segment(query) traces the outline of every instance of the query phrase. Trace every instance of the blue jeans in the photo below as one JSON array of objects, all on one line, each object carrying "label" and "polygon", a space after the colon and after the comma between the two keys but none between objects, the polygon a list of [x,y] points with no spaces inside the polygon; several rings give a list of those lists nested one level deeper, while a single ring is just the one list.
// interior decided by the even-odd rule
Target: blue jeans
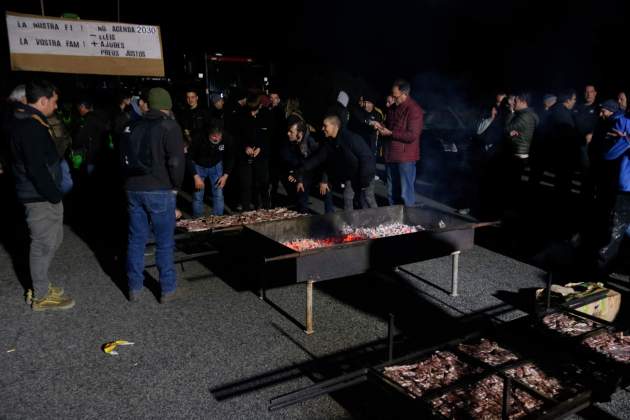
[{"label": "blue jeans", "polygon": [[[206,167],[195,165],[196,174],[204,180],[209,179],[211,184],[213,200],[213,215],[223,215],[224,211],[224,201],[223,190],[217,187],[216,184],[218,180],[223,174],[223,170],[222,161],[211,167]],[[203,215],[204,211],[204,201],[203,203],[205,188],[194,192],[192,206],[193,217],[199,217]]]},{"label": "blue jeans", "polygon": [[129,290],[137,291],[143,288],[144,274],[144,253],[149,236],[152,230],[156,243],[156,263],[159,273],[162,294],[169,293],[176,289],[176,274],[173,261],[174,245],[175,214],[176,194],[168,189],[160,191],[127,191],[129,220],[127,262],[126,266]]},{"label": "blue jeans", "polygon": [[389,205],[402,204],[406,206],[411,206],[415,205],[415,191],[416,169],[416,162],[391,163],[386,163],[386,169],[387,187]]}]

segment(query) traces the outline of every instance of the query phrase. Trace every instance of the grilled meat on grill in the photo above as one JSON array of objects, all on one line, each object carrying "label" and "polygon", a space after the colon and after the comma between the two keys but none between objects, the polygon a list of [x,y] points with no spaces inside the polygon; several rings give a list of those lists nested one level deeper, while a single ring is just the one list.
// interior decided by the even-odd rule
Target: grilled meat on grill
[{"label": "grilled meat on grill", "polygon": [[[435,411],[450,419],[501,419],[502,413],[503,385],[504,380],[495,374],[474,384],[451,391],[431,401],[432,406]],[[524,417],[539,410],[543,405],[543,401],[518,388],[513,388],[510,394],[508,414],[510,419],[516,419]]]},{"label": "grilled meat on grill", "polygon": [[626,336],[621,332],[612,333],[608,332],[604,332],[588,338],[583,341],[584,345],[620,363],[630,363],[630,336]]},{"label": "grilled meat on grill", "polygon": [[497,366],[513,360],[517,360],[518,358],[515,354],[499,346],[496,342],[482,338],[478,344],[459,344],[459,350],[484,362],[492,366]]},{"label": "grilled meat on grill", "polygon": [[552,398],[562,395],[574,395],[578,392],[576,383],[567,381],[561,382],[558,378],[548,375],[539,367],[533,363],[528,363],[521,366],[504,371],[507,375],[524,383],[547,397]]},{"label": "grilled meat on grill", "polygon": [[176,226],[191,232],[201,231],[216,228],[221,228],[265,222],[295,218],[303,215],[295,211],[289,210],[285,208],[275,208],[273,209],[263,209],[255,211],[250,211],[232,215],[220,216],[216,216],[212,215],[205,217],[194,219],[184,219],[177,222]]},{"label": "grilled meat on grill", "polygon": [[555,313],[546,316],[543,318],[543,322],[546,327],[565,335],[576,336],[595,330],[595,324],[589,320],[576,317],[561,313]]},{"label": "grilled meat on grill", "polygon": [[437,351],[428,358],[417,363],[408,365],[391,366],[385,368],[383,374],[388,378],[402,386],[409,393],[411,397],[421,396],[429,390],[440,388],[448,385],[468,375],[481,372],[481,369],[468,365],[460,360],[453,353]]}]

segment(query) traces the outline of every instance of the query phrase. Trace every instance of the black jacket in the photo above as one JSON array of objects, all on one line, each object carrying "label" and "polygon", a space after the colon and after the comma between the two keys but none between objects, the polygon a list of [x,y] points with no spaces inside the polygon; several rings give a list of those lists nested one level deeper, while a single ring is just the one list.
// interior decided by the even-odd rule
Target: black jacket
[{"label": "black jacket", "polygon": [[245,153],[245,147],[260,148],[260,154],[254,159],[261,160],[265,160],[269,158],[270,151],[269,130],[269,115],[261,110],[254,116],[249,112],[241,115],[237,127],[235,127],[237,135],[237,159],[243,161],[247,161],[249,157]]},{"label": "black jacket", "polygon": [[132,191],[147,191],[179,189],[182,184],[185,172],[185,162],[183,138],[180,126],[172,117],[156,110],[151,110],[142,117],[155,123],[152,128],[151,144],[153,161],[152,173],[147,175],[131,176],[126,179],[125,189]]},{"label": "black jacket", "polygon": [[544,141],[551,152],[556,158],[562,157],[571,159],[576,157],[576,152],[585,141],[579,134],[574,120],[572,111],[568,109],[561,103],[558,103],[550,109],[550,113],[545,123]]},{"label": "black jacket", "polygon": [[597,105],[595,104],[590,105],[582,104],[575,107],[574,112],[574,120],[575,120],[577,129],[580,135],[585,136],[585,135],[593,132],[597,123],[598,119]]},{"label": "black jacket", "polygon": [[366,188],[374,178],[375,172],[375,158],[366,143],[361,137],[345,128],[340,131],[335,139],[327,139],[319,150],[313,156],[306,160],[299,172],[310,171],[320,166],[324,165],[324,170],[330,180],[336,183],[342,183],[350,180],[353,185],[358,185],[362,188]]},{"label": "black jacket", "polygon": [[378,132],[369,124],[374,121],[375,122],[383,123],[383,118],[377,111],[368,112],[358,106],[352,106],[350,113],[350,119],[348,128],[362,137],[373,151],[373,152],[377,151],[375,149],[378,136]]},{"label": "black jacket", "polygon": [[234,145],[230,135],[224,132],[221,141],[215,144],[208,139],[208,136],[199,136],[195,137],[189,150],[189,156],[194,163],[200,166],[208,168],[216,165],[217,163],[222,162],[224,174],[230,174],[234,166]]},{"label": "black jacket", "polygon": [[211,123],[211,114],[209,110],[198,106],[194,109],[189,108],[182,111],[178,119],[183,130],[187,131],[192,138],[200,134],[208,128]]},{"label": "black jacket", "polygon": [[61,184],[62,175],[60,165],[60,159],[51,134],[51,129],[46,117],[37,110],[29,106],[17,108],[14,115],[15,119],[11,128],[10,141],[12,156],[12,165],[15,178],[17,197],[22,203],[43,202],[59,203],[62,199]]},{"label": "black jacket", "polygon": [[80,150],[85,153],[85,161],[90,164],[96,163],[107,146],[109,128],[108,123],[104,117],[93,111],[84,115],[83,122],[79,127],[73,139],[72,144],[74,151]]}]

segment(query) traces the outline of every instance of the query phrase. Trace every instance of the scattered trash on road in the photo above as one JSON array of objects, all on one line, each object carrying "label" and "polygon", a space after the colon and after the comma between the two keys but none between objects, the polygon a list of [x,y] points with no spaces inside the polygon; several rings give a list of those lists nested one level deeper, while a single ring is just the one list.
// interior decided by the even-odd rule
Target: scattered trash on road
[{"label": "scattered trash on road", "polygon": [[119,354],[116,350],[118,346],[122,346],[135,345],[133,344],[135,343],[124,340],[118,340],[106,343],[102,346],[103,353],[104,352],[114,356]]}]

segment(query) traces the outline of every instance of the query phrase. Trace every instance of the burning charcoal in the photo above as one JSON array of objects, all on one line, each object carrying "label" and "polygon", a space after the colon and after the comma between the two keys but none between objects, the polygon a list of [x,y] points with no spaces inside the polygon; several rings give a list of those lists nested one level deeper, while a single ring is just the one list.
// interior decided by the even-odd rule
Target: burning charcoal
[{"label": "burning charcoal", "polygon": [[405,388],[411,397],[415,398],[424,394],[429,390],[440,388],[448,385],[464,377],[472,374],[481,372],[481,369],[470,366],[460,360],[453,354],[449,352],[443,352],[437,351],[428,358],[414,364],[408,365],[389,366],[385,368],[383,374],[388,378]]},{"label": "burning charcoal", "polygon": [[608,332],[605,332],[588,338],[584,340],[583,344],[589,348],[598,352],[618,362],[627,364],[630,363],[630,336],[626,336],[621,332],[612,333]]},{"label": "burning charcoal", "polygon": [[565,335],[576,336],[595,330],[595,325],[592,321],[575,317],[561,313],[553,313],[555,314],[548,315],[543,318],[544,325],[548,328],[559,332]]},{"label": "burning charcoal", "polygon": [[518,356],[507,350],[499,346],[496,342],[482,338],[478,344],[461,344],[458,346],[459,350],[484,362],[492,366],[502,365],[503,364],[513,360],[518,360]]},{"label": "burning charcoal", "polygon": [[577,393],[579,386],[573,382],[569,382],[561,383],[559,379],[555,377],[549,376],[542,371],[539,367],[532,363],[529,363],[512,369],[506,370],[506,374],[513,378],[517,379],[544,395],[553,398],[562,395],[572,396]]},{"label": "burning charcoal", "polygon": [[325,247],[362,240],[373,239],[414,233],[423,230],[422,226],[416,226],[395,223],[391,224],[383,224],[373,227],[367,227],[355,228],[347,225],[341,228],[339,236],[335,236],[321,239],[311,238],[300,238],[283,242],[284,245],[298,252]]},{"label": "burning charcoal", "polygon": [[[456,389],[441,396],[431,401],[432,406],[435,411],[448,418],[453,419],[500,419],[502,412],[503,388],[504,380],[495,374],[474,384]],[[512,388],[508,413],[510,419],[518,419],[529,415],[539,410],[543,405],[543,401],[518,388]]]}]

